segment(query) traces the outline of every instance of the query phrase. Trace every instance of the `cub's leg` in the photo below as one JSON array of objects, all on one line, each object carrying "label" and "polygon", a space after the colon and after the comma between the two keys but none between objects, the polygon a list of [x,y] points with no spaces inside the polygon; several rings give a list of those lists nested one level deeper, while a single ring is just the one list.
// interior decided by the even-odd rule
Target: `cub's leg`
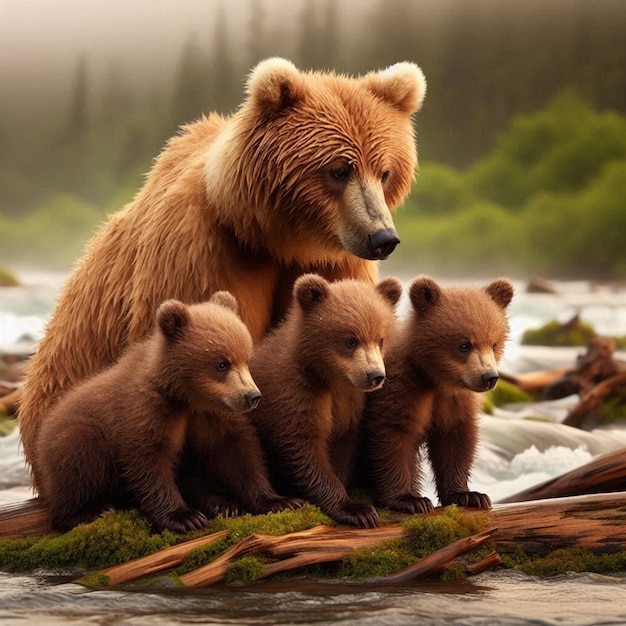
[{"label": "cub's leg", "polygon": [[485,494],[468,490],[468,481],[475,454],[478,438],[477,416],[479,396],[471,392],[456,394],[450,394],[445,397],[437,397],[433,410],[433,419],[427,437],[428,452],[435,477],[438,495],[442,506],[453,504],[469,507],[491,508],[490,498]]}]

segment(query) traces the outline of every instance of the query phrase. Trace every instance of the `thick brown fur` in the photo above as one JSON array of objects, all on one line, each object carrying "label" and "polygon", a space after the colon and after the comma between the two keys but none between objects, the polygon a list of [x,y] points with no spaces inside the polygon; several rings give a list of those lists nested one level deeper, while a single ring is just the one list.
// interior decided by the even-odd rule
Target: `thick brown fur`
[{"label": "thick brown fur", "polygon": [[463,287],[442,288],[430,277],[420,276],[410,286],[411,313],[395,332],[386,360],[388,379],[383,388],[368,395],[363,420],[363,458],[360,467],[367,475],[366,481],[374,486],[376,503],[408,514],[433,511],[432,503],[420,493],[420,447],[425,443],[435,477],[438,496],[442,505],[455,504],[489,509],[491,505],[488,495],[468,491],[468,481],[478,439],[477,416],[480,404],[480,392],[493,388],[498,380],[497,364],[502,355],[509,330],[506,309],[513,296],[513,286],[507,279],[498,279],[483,288]]},{"label": "thick brown fur", "polygon": [[19,413],[21,437],[27,462],[31,465],[34,485],[38,487],[38,458],[34,443],[40,426],[54,400],[74,385],[115,362],[126,345],[149,334],[155,307],[169,297],[189,304],[206,300],[217,290],[228,290],[238,299],[242,317],[256,342],[284,315],[294,280],[306,271],[321,274],[330,280],[356,278],[374,284],[377,279],[376,259],[387,257],[397,242],[390,211],[408,195],[417,161],[411,116],[420,108],[427,87],[420,69],[412,63],[399,63],[383,71],[352,78],[331,73],[301,72],[284,59],[268,59],[255,67],[248,80],[246,100],[230,118],[213,114],[185,127],[181,135],[169,140],[134,200],[112,216],[91,242],[64,288],[27,375]]},{"label": "thick brown fur", "polygon": [[378,517],[374,507],[351,500],[346,490],[352,474],[357,446],[359,425],[366,393],[383,385],[385,374],[383,358],[385,345],[395,323],[394,307],[401,294],[401,284],[391,277],[374,286],[353,280],[329,283],[318,275],[305,275],[298,279],[294,288],[294,303],[284,323],[258,345],[250,365],[251,371],[264,395],[263,400],[251,416],[266,454],[271,477],[281,492],[294,493],[317,505],[339,523],[368,527],[377,526]]},{"label": "thick brown fur", "polygon": [[[248,362],[252,352],[252,338],[236,313],[237,303],[230,293],[218,292],[206,303],[188,306],[176,300],[167,300],[158,308],[156,327],[149,337],[132,344],[116,364],[73,388],[56,403],[43,423],[36,444],[40,462],[40,497],[50,508],[53,527],[64,531],[79,523],[90,521],[108,507],[137,507],[157,529],[184,532],[200,528],[207,523],[206,515],[232,513],[231,504],[224,504],[223,489],[247,480],[250,484],[230,496],[257,511],[259,500],[280,501],[267,480],[258,442],[244,413],[256,405],[261,395],[249,373]],[[202,496],[186,502],[178,488],[177,468],[189,424],[203,423],[213,433],[211,442],[204,440],[206,457],[210,456],[212,447],[220,448],[214,463],[222,463],[221,449],[226,446],[238,448],[230,453],[234,460],[227,470],[236,477],[230,481],[216,482],[210,474],[199,478],[203,485]]]}]

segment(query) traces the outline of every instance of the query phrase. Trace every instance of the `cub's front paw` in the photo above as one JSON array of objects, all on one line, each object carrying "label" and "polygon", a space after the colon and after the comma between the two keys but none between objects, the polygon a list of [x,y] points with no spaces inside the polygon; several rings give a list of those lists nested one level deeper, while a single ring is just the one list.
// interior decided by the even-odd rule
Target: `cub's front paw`
[{"label": "cub's front paw", "polygon": [[296,510],[302,507],[305,503],[305,501],[299,498],[291,497],[278,497],[268,501],[265,506],[265,512],[278,512],[288,510]]},{"label": "cub's front paw", "polygon": [[169,513],[158,516],[153,520],[155,525],[160,531],[164,530],[168,530],[178,534],[182,534],[188,532],[202,529],[208,525],[208,521],[204,514],[199,511],[186,507],[181,507]]},{"label": "cub's front paw", "polygon": [[374,528],[378,526],[379,522],[378,514],[375,508],[369,504],[365,504],[349,501],[330,514],[331,517],[341,524],[347,524],[363,528]]},{"label": "cub's front paw", "polygon": [[450,504],[456,504],[459,506],[486,509],[490,509],[492,506],[491,501],[488,495],[478,492],[471,491],[467,492],[459,492],[450,494],[442,504],[446,506]]},{"label": "cub's front paw", "polygon": [[384,503],[386,507],[392,510],[410,514],[423,514],[432,513],[434,509],[433,505],[429,498],[411,494],[407,494]]},{"label": "cub's front paw", "polygon": [[225,518],[230,518],[238,516],[242,512],[239,506],[236,502],[218,495],[211,495],[204,498],[202,502],[202,510],[210,518],[221,516]]}]

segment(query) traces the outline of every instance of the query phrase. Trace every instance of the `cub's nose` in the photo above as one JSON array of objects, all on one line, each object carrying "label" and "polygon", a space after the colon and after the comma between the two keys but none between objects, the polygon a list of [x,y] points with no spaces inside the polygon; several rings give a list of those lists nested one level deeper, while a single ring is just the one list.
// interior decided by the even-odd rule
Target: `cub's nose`
[{"label": "cub's nose", "polygon": [[397,232],[393,229],[388,229],[384,230],[378,230],[373,234],[368,236],[368,246],[373,259],[385,259],[393,252],[395,248],[400,242]]},{"label": "cub's nose", "polygon": [[385,380],[385,375],[383,371],[379,369],[376,369],[368,372],[368,382],[372,390],[379,388],[383,384]]},{"label": "cub's nose", "polygon": [[488,391],[493,389],[498,381],[499,377],[498,373],[494,371],[490,371],[483,374],[481,378],[482,378],[482,382],[485,390]]},{"label": "cub's nose", "polygon": [[251,410],[257,407],[260,401],[262,394],[257,390],[253,390],[255,391],[250,391],[245,394],[245,401],[247,409]]}]

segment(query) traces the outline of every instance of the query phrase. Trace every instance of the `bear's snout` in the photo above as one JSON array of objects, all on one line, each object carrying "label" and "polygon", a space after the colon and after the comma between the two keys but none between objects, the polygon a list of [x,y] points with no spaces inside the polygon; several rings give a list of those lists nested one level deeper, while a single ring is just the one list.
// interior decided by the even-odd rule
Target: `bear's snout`
[{"label": "bear's snout", "polygon": [[386,259],[395,249],[395,248],[400,242],[397,232],[393,229],[382,229],[375,232],[374,234],[368,235],[368,247],[373,259]]},{"label": "bear's snout", "polygon": [[372,391],[382,386],[384,382],[386,377],[384,372],[380,369],[376,369],[369,372],[367,376],[368,382]]},{"label": "bear's snout", "polygon": [[499,379],[499,374],[495,371],[491,370],[482,374],[481,378],[485,391],[492,390],[496,385]]},{"label": "bear's snout", "polygon": [[262,396],[261,392],[257,389],[255,389],[246,393],[244,397],[246,409],[251,410],[255,409],[258,405]]}]

